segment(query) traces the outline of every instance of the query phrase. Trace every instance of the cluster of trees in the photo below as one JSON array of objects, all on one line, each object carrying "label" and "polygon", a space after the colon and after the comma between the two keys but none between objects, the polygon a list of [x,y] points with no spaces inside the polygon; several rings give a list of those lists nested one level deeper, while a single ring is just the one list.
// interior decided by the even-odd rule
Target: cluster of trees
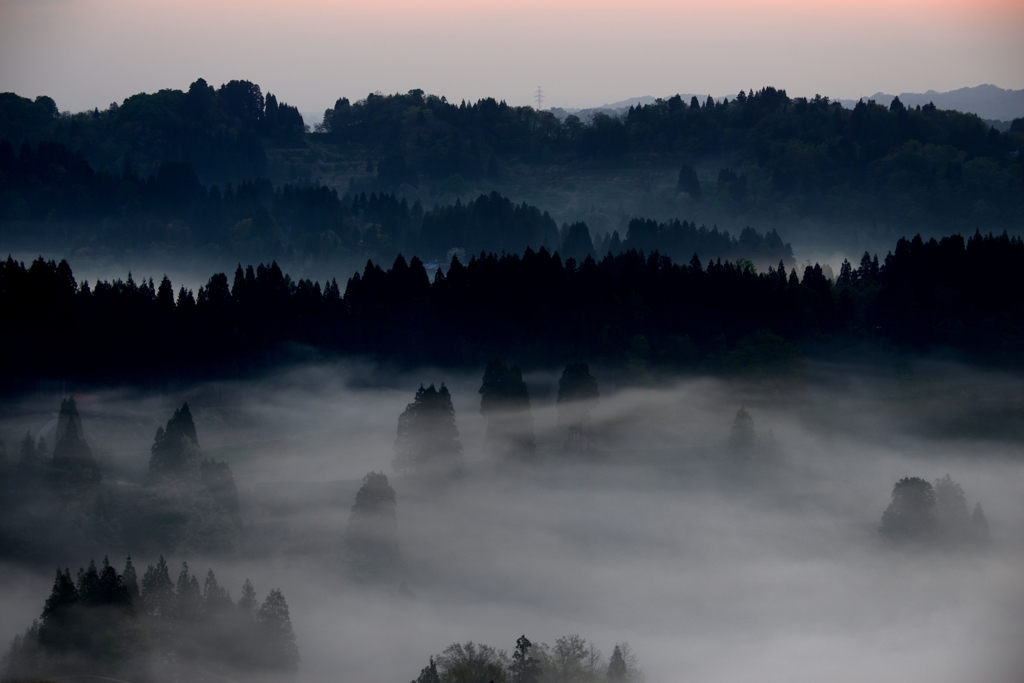
[{"label": "cluster of trees", "polygon": [[326,186],[284,184],[278,188],[261,179],[232,184],[205,186],[188,162],[164,161],[147,178],[129,164],[115,174],[94,170],[82,155],[59,143],[23,144],[17,153],[8,141],[0,141],[0,227],[6,240],[31,249],[44,246],[91,253],[126,250],[172,253],[230,254],[239,258],[282,259],[347,265],[365,257],[391,260],[399,253],[415,253],[427,261],[450,260],[451,251],[522,253],[526,248],[556,250],[577,260],[630,249],[657,250],[677,258],[745,258],[760,263],[793,262],[792,250],[773,230],[764,235],[748,227],[737,237],[687,221],[659,222],[635,218],[629,225],[624,240],[617,234],[595,235],[584,222],[559,228],[549,214],[525,203],[517,205],[495,192],[471,200],[427,209],[388,193],[340,195]]},{"label": "cluster of trees", "polygon": [[104,481],[101,468],[84,437],[82,422],[74,397],[61,401],[52,453],[43,437],[26,433],[17,452],[8,457],[5,445],[0,441],[0,555],[37,561],[74,553],[91,553],[98,547],[139,549],[148,552],[200,552],[206,554],[229,553],[239,546],[242,528],[236,485],[228,465],[202,456],[195,426],[187,404],[176,411],[165,427],[158,428],[151,452],[148,474],[142,483]]},{"label": "cluster of trees", "polygon": [[891,502],[884,512],[880,529],[882,536],[892,541],[904,543],[910,542],[959,546],[966,544],[982,546],[990,540],[988,523],[980,503],[976,503],[973,513],[969,513],[965,495],[962,486],[947,475],[935,481],[934,486],[926,480],[918,477],[906,477],[895,483],[891,496]]},{"label": "cluster of trees", "polygon": [[100,568],[91,560],[87,569],[79,569],[75,580],[68,569],[59,570],[41,615],[24,634],[16,636],[5,657],[3,680],[13,681],[65,676],[100,676],[149,679],[194,680],[267,672],[286,674],[297,671],[299,655],[286,600],[280,590],[272,590],[261,605],[252,584],[246,579],[237,604],[218,582],[211,568],[202,585],[184,561],[175,583],[171,578],[167,564],[162,555],[156,565],[149,565],[140,581],[129,557],[122,573],[118,573],[105,558]]},{"label": "cluster of trees", "polygon": [[187,403],[175,411],[165,427],[158,428],[151,450],[148,475],[144,483],[143,504],[133,522],[126,522],[132,535],[147,539],[161,549],[176,549],[207,553],[225,553],[237,548],[242,527],[236,486],[229,464],[202,456],[195,424]]},{"label": "cluster of trees", "polygon": [[512,158],[529,163],[629,164],[631,158],[688,158],[698,165],[728,158],[732,167],[716,168],[716,175],[703,183],[683,166],[679,189],[692,197],[737,210],[913,224],[929,221],[953,226],[980,219],[1018,226],[1024,215],[1024,159],[1018,155],[1024,142],[1024,120],[1015,121],[1008,133],[1000,133],[976,116],[927,106],[909,109],[896,98],[892,103],[861,102],[851,111],[825,97],[790,98],[785,91],[769,87],[718,101],[672,97],[632,108],[621,119],[599,114],[587,123],[572,115],[560,122],[553,114],[489,99],[456,105],[418,90],[388,96],[373,94],[353,104],[343,98],[326,111],[320,134],[339,145],[372,149],[402,173],[379,174],[385,184],[415,183],[418,175],[442,178],[456,174],[468,178],[496,177]]},{"label": "cluster of trees", "polygon": [[76,401],[72,397],[61,401],[52,451],[44,437],[27,432],[14,451],[8,454],[6,445],[0,442],[0,554],[8,558],[37,559],[51,556],[60,549],[86,550],[90,542],[114,543],[119,535],[117,516],[111,508],[111,487],[103,481],[101,469],[85,439]]},{"label": "cluster of trees", "polygon": [[[440,388],[420,386],[411,402],[399,417],[392,466],[396,472],[408,474],[422,481],[438,483],[461,474],[464,464],[456,417],[449,390],[443,382]],[[400,577],[401,563],[397,533],[396,493],[384,473],[370,472],[364,477],[352,507],[344,539],[346,562],[354,578],[392,581]],[[485,368],[479,393],[481,397],[480,412],[487,423],[485,448],[498,463],[506,464],[536,461],[534,426],[528,389],[517,364],[507,365],[502,360],[492,360]],[[598,399],[598,387],[585,362],[570,362],[565,368],[560,379],[557,400],[560,426],[566,430],[565,450],[580,451],[590,446],[584,428]]]},{"label": "cluster of trees", "polygon": [[348,281],[343,294],[334,280],[325,287],[308,280],[291,281],[276,264],[236,270],[232,285],[225,274],[216,274],[195,294],[181,287],[176,298],[170,281],[77,283],[67,263],[37,260],[29,267],[10,259],[0,264],[0,304],[9,332],[0,337],[0,352],[21,362],[4,372],[4,385],[48,379],[79,381],[144,381],[227,374],[281,357],[289,344],[304,344],[332,353],[363,354],[404,362],[478,366],[495,357],[514,357],[530,364],[554,364],[581,357],[638,368],[654,366],[713,370],[789,369],[800,354],[797,344],[818,340],[875,340],[920,349],[949,347],[989,363],[1012,366],[1024,356],[1024,302],[1017,294],[1016,274],[1024,267],[1024,242],[1017,238],[976,234],[967,241],[958,235],[937,240],[902,239],[882,263],[866,254],[857,268],[845,262],[835,283],[826,278],[821,266],[805,266],[802,277],[782,265],[759,272],[744,262],[674,263],[668,257],[631,251],[579,263],[542,250],[506,255],[481,254],[464,265],[456,257],[431,280],[421,260],[398,257],[388,271],[371,262]]},{"label": "cluster of trees", "polygon": [[188,164],[207,182],[237,182],[266,175],[266,144],[302,145],[306,127],[297,108],[281,102],[271,93],[263,94],[259,85],[243,80],[233,80],[215,89],[200,77],[185,91],[166,89],[150,94],[136,94],[102,111],[97,109],[76,114],[61,113],[52,99],[44,96],[31,100],[12,93],[0,93],[0,138],[18,147],[23,143],[57,142],[82,153],[95,167],[116,174],[129,163],[146,174],[154,173],[162,162],[183,162]]},{"label": "cluster of trees", "polygon": [[616,643],[610,657],[606,659],[600,650],[575,633],[557,638],[553,646],[542,643],[534,644],[524,635],[518,638],[511,658],[505,650],[470,641],[452,644],[441,653],[430,658],[429,663],[412,683],[472,683],[478,681],[490,681],[494,683],[643,683],[644,676],[634,652],[627,642]]},{"label": "cluster of trees", "polygon": [[439,390],[432,384],[426,388],[421,384],[412,401],[399,417],[392,465],[396,472],[406,472],[429,478],[443,478],[459,474],[463,467],[462,446],[455,420],[455,412],[448,389],[443,382]]},{"label": "cluster of trees", "polygon": [[[463,466],[462,449],[450,394],[443,382],[439,391],[432,384],[424,390],[422,385],[399,418],[392,465],[397,472],[405,472],[422,477],[449,477],[460,473]],[[481,397],[480,412],[487,424],[485,439],[487,450],[500,462],[532,461],[536,455],[534,428],[528,389],[517,364],[507,365],[502,360],[492,360],[485,368],[479,393]],[[560,376],[557,400],[559,424],[566,432],[565,451],[581,451],[589,447],[584,431],[592,408],[597,405],[599,397],[598,385],[586,362],[569,362]]]}]

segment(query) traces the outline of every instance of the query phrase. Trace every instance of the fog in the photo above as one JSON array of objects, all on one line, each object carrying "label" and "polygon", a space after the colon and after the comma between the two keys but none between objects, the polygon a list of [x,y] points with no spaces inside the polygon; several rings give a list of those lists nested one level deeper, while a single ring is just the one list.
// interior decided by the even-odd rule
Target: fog
[{"label": "fog", "polygon": [[[914,361],[912,378],[884,369],[807,363],[797,379],[732,381],[697,378],[636,381],[592,367],[602,393],[589,426],[590,452],[566,454],[555,411],[557,372],[526,372],[537,436],[537,463],[499,467],[483,448],[486,425],[480,414],[480,375],[433,368],[399,371],[356,362],[295,366],[252,380],[213,383],[157,394],[125,389],[76,394],[86,436],[109,481],[138,482],[145,473],[154,432],[184,400],[191,406],[204,455],[229,462],[238,486],[244,530],[241,550],[227,557],[168,556],[173,567],[186,559],[197,574],[211,567],[236,600],[243,580],[250,577],[261,599],[274,587],[287,597],[301,655],[299,681],[409,681],[451,642],[473,640],[511,651],[521,633],[537,644],[576,632],[610,656],[614,643],[629,641],[648,681],[1020,681],[1024,675],[1024,572],[1024,462],[1021,433],[1021,380],[942,363]],[[907,475],[934,481],[947,473],[963,486],[970,509],[980,501],[991,526],[992,543],[982,550],[893,546],[877,530],[895,481]],[[446,484],[427,484],[391,470],[397,419],[419,385],[444,382],[451,392],[466,463],[464,475]],[[370,470],[383,471],[396,491],[403,585],[361,583],[346,578],[341,540],[361,478]],[[52,581],[52,567],[0,564],[0,641],[5,645],[37,618]],[[54,418],[61,394],[41,392],[4,406],[0,427],[9,454],[27,428],[37,435]],[[731,426],[741,404],[750,412],[760,443],[772,443],[779,457],[769,467],[737,468],[726,451]],[[984,413],[1013,416],[990,429]],[[127,548],[104,551],[120,566]],[[74,570],[90,557],[59,558]],[[141,569],[157,558],[132,557]]]}]

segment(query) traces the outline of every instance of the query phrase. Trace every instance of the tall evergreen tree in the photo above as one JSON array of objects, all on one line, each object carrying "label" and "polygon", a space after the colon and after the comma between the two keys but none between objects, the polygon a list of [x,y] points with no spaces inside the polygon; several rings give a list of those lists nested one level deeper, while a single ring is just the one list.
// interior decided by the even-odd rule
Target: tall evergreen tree
[{"label": "tall evergreen tree", "polygon": [[729,450],[732,455],[742,460],[752,458],[756,445],[756,434],[751,416],[743,405],[737,413],[731,429],[729,440]]},{"label": "tall evergreen tree", "polygon": [[280,590],[273,588],[259,610],[256,617],[260,628],[262,660],[267,668],[289,671],[296,671],[299,663],[299,655],[288,606]]},{"label": "tall evergreen tree", "polygon": [[146,614],[157,618],[168,619],[173,616],[175,603],[174,586],[170,578],[167,564],[163,556],[160,556],[157,564],[148,566],[142,580],[141,600]]},{"label": "tall evergreen tree", "polygon": [[609,683],[626,683],[628,674],[628,668],[619,645],[616,645],[610,658],[606,677]]},{"label": "tall evergreen tree", "polygon": [[86,634],[81,633],[78,622],[79,593],[71,577],[69,569],[65,568],[64,572],[57,571],[52,591],[45,603],[39,626],[39,641],[45,646],[59,652],[67,651],[82,645]]},{"label": "tall evergreen tree", "polygon": [[255,619],[259,605],[254,587],[248,578],[246,578],[243,585],[240,598],[237,606],[240,612],[250,618]]},{"label": "tall evergreen tree", "polygon": [[391,462],[397,472],[411,472],[418,475],[445,477],[460,473],[463,466],[462,447],[455,421],[455,414],[450,394],[443,382],[439,391],[432,383],[426,390],[421,384],[414,398],[399,418],[395,447],[395,459]]},{"label": "tall evergreen tree", "polygon": [[971,516],[970,527],[971,538],[975,542],[981,544],[987,544],[990,540],[990,536],[989,525],[980,503],[977,503]]},{"label": "tall evergreen tree", "polygon": [[124,586],[129,595],[130,600],[134,604],[140,604],[140,593],[137,575],[133,564],[129,555],[126,561],[125,568],[122,574]]},{"label": "tall evergreen tree", "polygon": [[100,481],[101,475],[98,465],[93,458],[91,450],[83,437],[81,420],[74,398],[70,397],[61,402],[52,461],[53,466],[63,471],[65,475],[77,483],[95,483]]},{"label": "tall evergreen tree", "polygon": [[396,494],[383,473],[370,472],[364,478],[351,510],[344,541],[347,560],[352,571],[358,578],[393,578],[399,570],[400,559],[397,532]]},{"label": "tall evergreen tree", "polygon": [[909,539],[918,540],[930,540],[933,536],[935,528],[935,495],[932,485],[923,479],[915,477],[905,477],[894,485],[891,502],[883,514],[880,531],[885,537],[897,540]]},{"label": "tall evergreen tree", "polygon": [[512,655],[509,667],[510,683],[537,683],[542,674],[540,661],[531,655],[531,649],[533,645],[523,634],[516,642],[516,648]]},{"label": "tall evergreen tree", "polygon": [[153,445],[151,448],[150,471],[154,473],[181,473],[199,466],[199,445],[195,425],[187,403],[184,403],[182,407],[176,410],[164,429],[158,428]]},{"label": "tall evergreen tree", "polygon": [[692,199],[699,200],[703,197],[700,184],[696,173],[692,166],[688,164],[683,164],[678,175],[677,191],[689,194]]},{"label": "tall evergreen tree", "polygon": [[935,519],[938,532],[947,540],[956,542],[965,539],[969,533],[970,525],[970,514],[967,507],[966,499],[962,486],[956,482],[948,474],[934,483],[935,504]]},{"label": "tall evergreen tree", "polygon": [[489,448],[497,457],[532,458],[535,454],[534,426],[528,390],[520,369],[516,363],[509,367],[499,360],[493,360],[486,366],[479,392],[481,396],[480,412],[487,422],[486,440]]}]

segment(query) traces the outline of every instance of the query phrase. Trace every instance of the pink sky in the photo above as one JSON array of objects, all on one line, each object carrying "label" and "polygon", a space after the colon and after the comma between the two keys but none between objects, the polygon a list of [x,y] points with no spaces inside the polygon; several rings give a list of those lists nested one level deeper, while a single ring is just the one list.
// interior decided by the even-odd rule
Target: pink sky
[{"label": "pink sky", "polygon": [[805,0],[634,1],[604,0],[444,0],[440,2],[385,0],[271,2],[266,0],[0,0],[0,90],[31,96],[49,93],[65,111],[104,106],[139,91],[185,87],[200,75],[215,84],[238,77],[252,80],[304,111],[321,111],[338,97],[361,98],[371,91],[396,92],[418,87],[454,100],[494,96],[516,104],[528,104],[537,85],[543,86],[548,106],[592,106],[636,96],[694,92],[721,95],[772,84],[793,94],[856,97],[877,92],[945,90],[985,83],[1024,89],[1024,2],[1003,0],[843,0],[836,2]]}]

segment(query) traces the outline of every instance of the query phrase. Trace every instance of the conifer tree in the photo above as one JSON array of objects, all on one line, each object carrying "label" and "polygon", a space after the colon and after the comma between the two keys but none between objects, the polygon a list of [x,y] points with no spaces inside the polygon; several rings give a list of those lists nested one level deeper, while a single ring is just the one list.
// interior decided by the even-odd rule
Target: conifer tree
[{"label": "conifer tree", "polygon": [[370,472],[364,478],[352,507],[344,542],[347,561],[354,574],[360,578],[391,578],[398,572],[400,561],[397,532],[396,494],[383,473]]},{"label": "conifer tree", "polygon": [[970,527],[970,533],[973,541],[980,544],[987,544],[990,540],[989,525],[980,503],[977,503],[971,516]]},{"label": "conifer tree", "polygon": [[260,629],[263,660],[268,667],[286,671],[296,671],[299,663],[299,654],[287,604],[280,590],[272,589],[257,613],[257,619]]},{"label": "conifer tree", "polygon": [[680,169],[677,185],[677,191],[687,193],[693,200],[700,200],[702,197],[701,187],[696,173],[692,166],[688,164],[683,164]]},{"label": "conifer tree", "polygon": [[62,459],[83,459],[92,460],[91,450],[85,441],[82,434],[82,422],[73,396],[61,402],[56,431],[56,438],[53,455],[55,461]]},{"label": "conifer tree", "polygon": [[27,430],[25,435],[20,444],[20,459],[19,464],[24,467],[29,467],[34,466],[37,461],[36,444],[35,440],[32,436],[30,431]]},{"label": "conifer tree", "polygon": [[752,456],[756,446],[756,434],[751,416],[744,406],[741,406],[736,415],[729,437],[729,450],[732,455],[742,459],[748,459]]},{"label": "conifer tree", "polygon": [[41,644],[58,652],[67,651],[81,645],[85,636],[79,631],[78,620],[79,593],[71,577],[70,570],[66,568],[63,572],[57,571],[52,591],[45,603],[39,628],[39,640]]},{"label": "conifer tree", "polygon": [[173,616],[175,600],[174,585],[170,579],[168,567],[164,557],[160,556],[157,565],[149,565],[143,577],[141,599],[145,613],[156,618],[168,619]]},{"label": "conifer tree", "polygon": [[532,458],[535,454],[535,445],[532,415],[528,390],[519,367],[515,364],[509,367],[499,360],[493,360],[486,366],[479,391],[481,398],[480,412],[487,422],[486,440],[491,452],[500,457]]},{"label": "conifer tree", "polygon": [[449,476],[460,473],[463,465],[462,447],[455,421],[455,414],[450,394],[443,382],[439,391],[432,383],[426,390],[421,384],[415,395],[413,403],[409,403],[399,419],[395,447],[395,458],[391,464],[398,473],[408,471],[418,475],[437,476]]},{"label": "conifer tree", "polygon": [[254,587],[248,578],[246,578],[241,591],[241,596],[237,605],[241,613],[250,618],[255,619],[257,610],[259,605]]},{"label": "conifer tree", "polygon": [[935,501],[935,518],[937,529],[944,538],[951,541],[963,540],[969,534],[970,518],[963,488],[947,474],[943,478],[936,480],[934,485]]},{"label": "conifer tree", "polygon": [[202,597],[198,580],[190,571],[187,562],[183,562],[178,578],[176,588],[176,603],[175,612],[178,619],[183,620],[197,620],[200,614],[202,603]]},{"label": "conifer tree", "polygon": [[905,477],[894,485],[891,502],[883,514],[880,532],[887,538],[900,540],[904,539],[929,540],[933,537],[935,526],[935,495],[932,485],[923,479],[915,477]]},{"label": "conifer tree", "polygon": [[194,467],[198,467],[199,459],[198,451],[199,447],[197,434],[193,419],[187,403],[184,403],[182,407],[176,410],[164,429],[158,428],[154,442],[151,448],[150,471],[164,473],[181,473]]},{"label": "conifer tree", "polygon": [[234,606],[234,604],[227,589],[220,586],[215,576],[213,569],[209,569],[204,582],[202,600],[203,609],[206,614],[212,614],[224,612]]},{"label": "conifer tree", "polygon": [[628,672],[627,665],[619,645],[615,645],[609,663],[607,673],[607,680],[611,683],[626,683]]},{"label": "conifer tree", "polygon": [[138,580],[135,568],[129,556],[126,560],[125,568],[122,574],[124,585],[132,604],[140,604],[140,596]]}]

